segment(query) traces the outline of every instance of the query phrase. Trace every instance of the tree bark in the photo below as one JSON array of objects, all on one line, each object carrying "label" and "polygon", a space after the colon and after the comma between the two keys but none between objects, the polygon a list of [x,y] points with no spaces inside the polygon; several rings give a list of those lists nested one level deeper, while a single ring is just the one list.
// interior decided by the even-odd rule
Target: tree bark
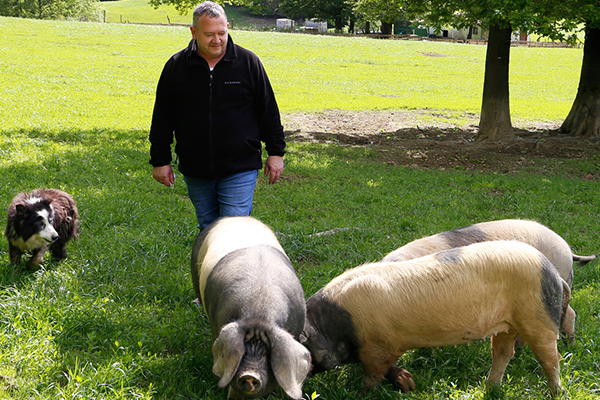
[{"label": "tree bark", "polygon": [[335,30],[337,33],[341,33],[343,29],[343,22],[341,18],[342,17],[338,17],[334,19],[335,25]]},{"label": "tree bark", "polygon": [[386,22],[382,22],[381,25],[381,33],[384,34],[392,34],[392,23]]},{"label": "tree bark", "polygon": [[560,133],[570,134],[571,136],[592,137],[600,137],[600,28],[590,28],[588,24],[586,28],[582,67],[577,95],[570,111],[567,117],[559,129]]},{"label": "tree bark", "polygon": [[481,113],[478,133],[476,137],[476,141],[499,141],[513,138],[513,130],[510,117],[509,94],[509,59],[510,53],[511,27],[501,27],[497,25],[491,25],[489,31],[489,37],[486,55],[485,71]]}]

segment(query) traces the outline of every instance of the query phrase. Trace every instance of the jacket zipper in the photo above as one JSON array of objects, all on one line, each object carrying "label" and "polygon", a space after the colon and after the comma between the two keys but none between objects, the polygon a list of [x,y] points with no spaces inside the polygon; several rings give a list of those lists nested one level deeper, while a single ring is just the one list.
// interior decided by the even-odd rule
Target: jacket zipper
[{"label": "jacket zipper", "polygon": [[209,151],[211,171],[211,176],[215,176],[215,168],[213,156],[214,152],[213,152],[212,129],[212,103],[213,97],[212,99],[213,92],[212,94],[213,85],[212,87],[213,81],[213,70],[210,70],[209,66],[209,102],[208,125],[208,133]]}]

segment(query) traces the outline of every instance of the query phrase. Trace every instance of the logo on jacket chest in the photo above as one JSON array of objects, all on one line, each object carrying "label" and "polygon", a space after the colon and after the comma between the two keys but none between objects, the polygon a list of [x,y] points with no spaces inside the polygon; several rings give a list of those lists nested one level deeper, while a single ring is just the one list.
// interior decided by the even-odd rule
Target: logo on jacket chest
[{"label": "logo on jacket chest", "polygon": [[226,81],[225,80],[224,85],[239,85],[242,83],[239,81]]}]

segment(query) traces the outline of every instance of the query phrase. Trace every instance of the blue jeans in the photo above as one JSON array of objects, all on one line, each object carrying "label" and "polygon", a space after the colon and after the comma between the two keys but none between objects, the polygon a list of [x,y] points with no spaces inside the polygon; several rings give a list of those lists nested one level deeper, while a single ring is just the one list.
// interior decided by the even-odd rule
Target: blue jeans
[{"label": "blue jeans", "polygon": [[204,229],[214,221],[222,216],[250,216],[252,209],[252,204],[254,191],[258,174],[258,170],[251,170],[232,175],[222,179],[216,180],[208,180],[196,178],[188,176],[184,176],[188,191],[189,196],[194,206],[199,228]]}]

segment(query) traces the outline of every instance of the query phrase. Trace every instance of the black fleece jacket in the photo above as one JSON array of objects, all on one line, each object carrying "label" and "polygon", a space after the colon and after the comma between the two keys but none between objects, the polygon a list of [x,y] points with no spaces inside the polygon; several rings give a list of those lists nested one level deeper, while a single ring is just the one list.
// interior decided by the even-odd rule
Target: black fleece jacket
[{"label": "black fleece jacket", "polygon": [[170,164],[172,160],[171,147],[175,136],[175,151],[179,158],[179,171],[185,175],[203,179],[220,179],[239,172],[262,168],[261,142],[265,142],[265,147],[268,155],[284,156],[285,141],[278,108],[273,91],[266,73],[258,57],[254,53],[234,44],[229,35],[226,53],[211,72],[206,61],[198,55],[196,42],[192,39],[188,47],[173,55],[166,63],[158,83],[150,133],[150,164],[156,167]]}]

